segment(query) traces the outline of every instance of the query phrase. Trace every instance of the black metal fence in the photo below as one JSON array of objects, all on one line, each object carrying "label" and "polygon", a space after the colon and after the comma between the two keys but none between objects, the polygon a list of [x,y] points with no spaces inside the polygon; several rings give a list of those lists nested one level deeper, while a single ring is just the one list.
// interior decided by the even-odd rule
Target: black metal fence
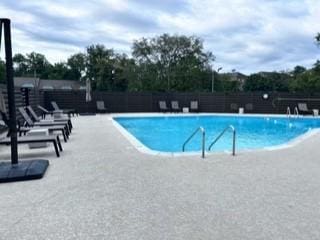
[{"label": "black metal fence", "polygon": [[[243,107],[247,113],[285,113],[287,108],[290,107],[292,112],[299,102],[303,102],[307,103],[310,109],[320,109],[320,93],[316,94],[269,93],[261,92],[246,93],[242,92],[232,93],[139,93],[107,92],[92,92],[92,102],[86,103],[85,99],[85,91],[49,91],[44,93],[44,102],[47,108],[51,108],[50,101],[56,101],[61,108],[74,108],[81,112],[96,112],[96,101],[103,100],[110,112],[159,112],[158,101],[166,101],[169,107],[171,101],[175,100],[179,102],[180,107],[190,107],[190,101],[198,100],[200,112],[238,112],[238,108]],[[251,107],[245,108],[251,104]]]},{"label": "black metal fence", "polygon": [[[178,101],[181,108],[190,106],[190,101],[198,100],[200,112],[217,112],[221,113],[228,112],[238,112],[238,108],[243,107],[247,113],[278,113],[285,114],[287,107],[290,107],[292,112],[299,102],[305,102],[310,109],[320,109],[320,93],[315,94],[297,93],[276,93],[254,92],[250,93],[246,92],[224,93],[162,93],[158,92],[154,93],[147,92],[143,93],[115,92],[92,92],[92,101],[87,103],[85,100],[85,91],[70,91],[62,90],[40,91],[32,89],[28,91],[28,96],[25,96],[27,92],[16,89],[15,94],[17,107],[24,106],[28,103],[39,113],[37,107],[37,103],[52,111],[51,101],[56,101],[61,108],[75,108],[79,113],[88,112],[96,112],[96,101],[104,101],[106,106],[110,112],[117,112],[121,113],[130,112],[159,112],[158,101],[166,101],[169,107],[172,100]],[[0,89],[4,93],[5,101],[7,102],[6,87],[0,84]],[[21,121],[21,115],[17,112],[17,118]],[[267,98],[262,97],[267,93]],[[246,109],[249,104],[251,107]]]}]

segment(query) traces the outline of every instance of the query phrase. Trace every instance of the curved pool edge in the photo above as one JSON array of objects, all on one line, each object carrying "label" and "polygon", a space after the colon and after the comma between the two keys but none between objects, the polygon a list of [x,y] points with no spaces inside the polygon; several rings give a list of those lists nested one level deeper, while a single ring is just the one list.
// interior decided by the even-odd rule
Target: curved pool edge
[{"label": "curved pool edge", "polygon": [[[148,113],[113,113],[109,116],[111,119],[115,117],[162,117],[167,116],[165,117],[190,116],[192,117],[197,116],[228,116],[247,117],[272,117],[287,118],[289,117],[285,114],[270,114],[250,113],[239,114],[237,113],[215,113],[211,112],[191,113],[161,113],[152,112]],[[320,119],[320,114],[319,116],[315,116],[307,115],[305,116],[299,115],[299,117],[292,116],[289,118],[295,119],[295,118],[316,119]]]},{"label": "curved pool edge", "polygon": [[[263,117],[282,117],[287,118],[287,115],[273,114],[241,114],[219,113],[187,113],[189,114],[181,113],[145,113],[147,114],[139,113],[129,114],[112,114],[109,118],[113,124],[119,131],[133,146],[136,149],[140,152],[146,154],[159,156],[170,157],[195,156],[200,156],[202,151],[188,152],[165,152],[153,150],[146,146],[135,137],[113,118],[117,117],[157,117],[157,116],[161,117],[166,116],[170,117],[183,116],[224,116]],[[239,153],[243,153],[268,151],[275,151],[294,147],[306,140],[320,133],[320,128],[316,128],[308,131],[303,134],[296,137],[283,144],[255,149],[243,149],[236,151],[236,156],[238,152]],[[205,153],[206,155],[231,154],[231,150],[229,151],[210,152],[206,151]],[[304,116],[299,117],[302,118],[313,118],[315,117]],[[319,116],[315,118],[320,118]]]}]

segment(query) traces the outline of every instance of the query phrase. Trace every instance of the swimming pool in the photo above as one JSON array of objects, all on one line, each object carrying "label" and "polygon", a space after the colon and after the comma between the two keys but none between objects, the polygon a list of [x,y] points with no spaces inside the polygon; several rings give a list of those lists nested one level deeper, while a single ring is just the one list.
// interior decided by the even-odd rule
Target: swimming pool
[{"label": "swimming pool", "polygon": [[[115,117],[114,120],[123,128],[138,142],[142,144],[148,149],[155,151],[170,153],[175,153],[182,152],[182,146],[185,141],[197,128],[201,126],[205,129],[206,135],[206,150],[210,143],[229,125],[233,125],[237,132],[236,145],[237,150],[247,150],[267,148],[285,144],[307,132],[312,129],[320,128],[320,119],[316,118],[294,118],[276,117],[254,116],[242,116],[232,115],[228,116],[214,115],[197,115],[195,116],[168,116],[146,117]],[[232,131],[227,131],[225,135],[212,147],[211,151],[230,151],[232,146]],[[189,152],[201,151],[201,134],[197,134],[188,144],[185,150]]]}]

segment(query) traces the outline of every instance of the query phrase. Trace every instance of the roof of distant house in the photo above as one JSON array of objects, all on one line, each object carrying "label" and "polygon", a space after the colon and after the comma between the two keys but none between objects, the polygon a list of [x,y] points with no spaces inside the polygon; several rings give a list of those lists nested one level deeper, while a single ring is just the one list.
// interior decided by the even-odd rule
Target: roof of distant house
[{"label": "roof of distant house", "polygon": [[73,90],[79,90],[82,85],[79,81],[67,80],[46,80],[42,79],[40,80],[39,89],[48,89],[50,86],[52,89],[56,89]]},{"label": "roof of distant house", "polygon": [[39,84],[39,80],[40,80],[39,78],[25,77],[15,77],[14,80],[14,84],[16,87],[20,87],[23,88],[21,87],[32,88],[37,88]]},{"label": "roof of distant house", "polygon": [[52,90],[56,89],[71,90],[78,90],[86,87],[81,82],[72,80],[51,80],[35,78],[23,77],[15,77],[14,79],[14,83],[16,87],[24,88],[36,88],[44,90]]},{"label": "roof of distant house", "polygon": [[222,73],[222,75],[229,76],[231,81],[242,81],[248,78],[247,77],[245,74],[238,72],[230,72],[232,73],[228,72],[230,73]]}]

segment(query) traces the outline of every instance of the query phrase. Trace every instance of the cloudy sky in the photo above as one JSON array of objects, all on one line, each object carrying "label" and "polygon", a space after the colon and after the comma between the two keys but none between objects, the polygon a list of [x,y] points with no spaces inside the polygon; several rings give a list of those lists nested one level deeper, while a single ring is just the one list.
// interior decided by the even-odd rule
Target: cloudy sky
[{"label": "cloudy sky", "polygon": [[298,64],[309,67],[320,57],[320,48],[316,47],[314,40],[316,33],[320,31],[320,0],[89,0],[85,1],[73,0],[0,0],[0,16],[11,18],[13,27],[13,53],[27,53],[34,51],[45,54],[51,63],[65,60],[72,54],[80,51],[84,52],[86,46],[95,43],[102,43],[108,48],[112,48],[120,53],[124,52],[130,55],[133,40],[143,37],[152,37],[163,33],[193,35],[201,37],[204,41],[205,50],[210,51],[216,56],[215,67],[223,67],[224,72],[233,69],[241,72],[248,73],[260,71],[285,70],[291,69]]}]

